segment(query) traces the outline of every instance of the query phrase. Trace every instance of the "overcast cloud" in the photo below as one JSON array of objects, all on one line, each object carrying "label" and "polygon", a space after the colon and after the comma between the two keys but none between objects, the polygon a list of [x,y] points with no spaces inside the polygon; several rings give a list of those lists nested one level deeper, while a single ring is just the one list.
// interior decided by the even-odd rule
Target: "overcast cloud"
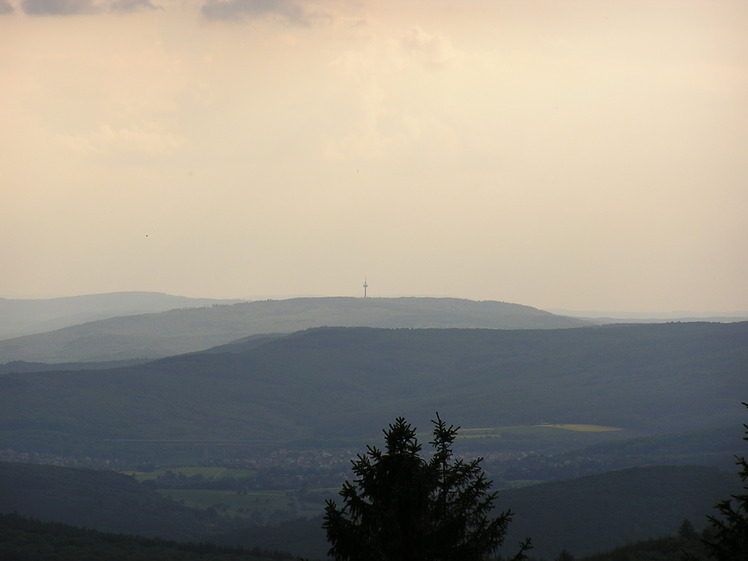
[{"label": "overcast cloud", "polygon": [[630,2],[441,0],[203,2],[198,0],[41,1],[0,2],[16,10],[0,20],[1,122],[0,297],[46,297],[128,290],[151,290],[191,296],[245,298],[303,295],[359,296],[366,275],[371,296],[448,296],[509,301],[545,308],[635,311],[699,310],[724,312],[748,310],[748,219],[748,104],[748,3],[695,0]]},{"label": "overcast cloud", "polygon": [[[153,10],[158,8],[149,0],[21,0],[20,7],[23,13],[33,16],[62,16],[104,14],[110,11],[117,13],[130,13],[142,10]],[[14,11],[12,5],[6,0],[0,0],[0,13],[10,13]]]},{"label": "overcast cloud", "polygon": [[87,14],[95,12],[97,8],[92,0],[21,0],[21,8],[26,14],[33,15],[70,15]]},{"label": "overcast cloud", "polygon": [[134,12],[140,10],[152,10],[157,8],[148,0],[117,0],[112,2],[111,7],[112,11],[126,13]]},{"label": "overcast cloud", "polygon": [[255,19],[269,17],[276,17],[295,24],[309,24],[309,18],[302,0],[210,0],[202,6],[201,11],[205,18],[213,20],[234,20]]}]

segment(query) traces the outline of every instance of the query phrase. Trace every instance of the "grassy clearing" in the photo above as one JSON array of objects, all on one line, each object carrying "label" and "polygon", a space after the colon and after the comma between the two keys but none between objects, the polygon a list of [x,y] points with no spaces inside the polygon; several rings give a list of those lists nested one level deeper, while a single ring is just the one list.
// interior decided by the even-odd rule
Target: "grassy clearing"
[{"label": "grassy clearing", "polygon": [[502,428],[461,428],[458,434],[458,438],[463,438],[467,439],[472,438],[501,438],[501,432]]},{"label": "grassy clearing", "polygon": [[615,427],[581,424],[550,424],[546,425],[538,425],[541,427],[554,428],[580,432],[606,432],[619,431],[624,429]]},{"label": "grassy clearing", "polygon": [[249,491],[243,492],[232,490],[177,489],[161,489],[159,493],[183,505],[195,508],[204,509],[213,508],[220,516],[250,518],[261,521],[271,520],[278,517],[286,518],[297,513],[297,504],[288,492],[271,490],[265,491]]},{"label": "grassy clearing", "polygon": [[579,424],[545,424],[541,425],[531,425],[500,427],[461,428],[458,434],[458,438],[468,439],[475,438],[502,438],[502,435],[509,434],[529,433],[548,428],[560,429],[578,432],[607,432],[623,430],[621,428],[597,425]]},{"label": "grassy clearing", "polygon": [[168,471],[177,476],[182,475],[187,478],[200,475],[207,480],[218,480],[230,478],[236,478],[251,477],[255,472],[251,470],[245,470],[231,469],[223,467],[176,467],[174,468],[160,469],[147,472],[135,471],[123,472],[127,475],[133,476],[136,480],[142,482],[165,477]]},{"label": "grassy clearing", "polygon": [[242,490],[164,489],[157,491],[162,495],[188,507],[214,510],[221,517],[250,519],[256,523],[275,523],[293,518],[318,516],[322,511],[325,499],[335,497],[339,489],[311,489],[304,494],[291,490]]}]

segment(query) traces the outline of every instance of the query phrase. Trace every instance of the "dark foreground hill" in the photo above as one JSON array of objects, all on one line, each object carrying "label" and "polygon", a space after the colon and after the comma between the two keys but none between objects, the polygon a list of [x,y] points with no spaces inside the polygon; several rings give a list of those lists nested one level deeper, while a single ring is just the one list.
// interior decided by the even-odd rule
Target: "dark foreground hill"
[{"label": "dark foreground hill", "polygon": [[713,513],[713,504],[740,489],[739,479],[736,475],[711,468],[691,466],[657,466],[644,468],[632,468],[566,481],[550,482],[519,489],[501,491],[501,503],[516,513],[507,533],[507,543],[515,543],[527,536],[533,536],[534,554],[551,559],[564,549],[577,555],[587,555],[642,540],[675,534],[683,520],[687,519],[700,528],[706,524],[706,516]]},{"label": "dark foreground hill", "polygon": [[15,513],[48,521],[60,522],[105,531],[174,539],[187,540],[194,536],[203,536],[214,523],[215,517],[206,512],[184,507],[141,485],[130,477],[115,472],[18,463],[0,462],[0,512]]},{"label": "dark foreground hill", "polygon": [[120,316],[153,313],[179,308],[192,308],[235,303],[239,300],[222,300],[199,298],[192,298],[149,292],[119,292],[112,293],[45,299],[8,299],[0,298],[0,339],[4,339],[37,333],[41,333],[87,322]]},{"label": "dark foreground hill", "polygon": [[156,314],[121,317],[87,323],[51,332],[0,341],[0,363],[14,361],[65,362],[98,361],[156,358],[205,349],[251,335],[274,333],[290,333],[314,327],[329,326],[401,328],[480,328],[503,329],[542,329],[576,327],[590,325],[587,321],[559,316],[527,306],[498,302],[479,302],[467,300],[442,298],[300,298],[287,300],[271,300],[195,309],[179,309]]},{"label": "dark foreground hill", "polygon": [[320,328],[268,340],[265,344],[249,341],[206,352],[164,359],[128,368],[93,371],[0,374],[0,448],[77,455],[108,452],[141,443],[153,451],[153,444],[198,446],[223,443],[265,443],[277,445],[301,439],[323,442],[369,439],[400,414],[426,431],[434,412],[465,427],[497,427],[497,443],[503,439],[501,426],[578,423],[617,427],[651,434],[693,430],[741,424],[742,401],[748,395],[748,323],[728,324],[670,324],[551,330],[399,330],[356,328]]},{"label": "dark foreground hill", "polygon": [[[554,559],[563,548],[577,556],[602,551],[631,542],[675,533],[683,519],[689,519],[697,528],[702,526],[714,503],[738,489],[739,481],[735,475],[711,468],[692,466],[659,466],[621,470],[599,475],[502,491],[496,504],[497,512],[510,509],[516,513],[507,534],[505,551],[514,551],[516,542],[530,535],[535,545],[533,556]],[[47,521],[61,522],[105,531],[211,542],[223,545],[286,551],[315,558],[323,558],[328,548],[320,518],[293,521],[277,526],[252,526],[247,520],[238,524],[244,527],[227,532],[227,526],[237,528],[237,522],[220,518],[206,512],[187,508],[166,500],[126,476],[109,472],[20,464],[0,463],[0,512],[13,512]]]},{"label": "dark foreground hill", "polygon": [[[645,468],[632,468],[589,477],[537,485],[500,492],[496,505],[498,513],[510,508],[515,514],[506,535],[503,553],[513,554],[521,540],[531,536],[534,546],[530,556],[554,560],[564,548],[576,556],[605,551],[625,544],[675,533],[684,519],[689,519],[698,528],[705,524],[707,515],[713,512],[713,504],[739,488],[739,479],[734,475],[711,468],[692,466],[658,466]],[[320,518],[291,521],[272,528],[247,528],[217,539],[219,543],[235,545],[252,543],[264,548],[283,547],[301,555],[317,558],[323,557],[328,548]]]},{"label": "dark foreground hill", "polygon": [[104,532],[58,523],[25,518],[16,514],[0,514],[0,559],[11,561],[80,561],[87,560],[170,561],[292,561],[294,556],[280,553],[218,547],[203,543],[182,543],[158,539]]}]

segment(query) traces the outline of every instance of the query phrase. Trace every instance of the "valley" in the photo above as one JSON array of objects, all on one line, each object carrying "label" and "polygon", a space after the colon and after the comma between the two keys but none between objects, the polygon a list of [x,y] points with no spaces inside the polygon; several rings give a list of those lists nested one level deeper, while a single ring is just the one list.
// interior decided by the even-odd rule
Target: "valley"
[{"label": "valley", "polygon": [[[96,529],[182,540],[198,537],[221,546],[254,548],[322,559],[327,549],[319,519],[327,499],[334,498],[344,481],[352,479],[351,460],[381,438],[381,429],[402,413],[418,428],[418,439],[426,444],[435,413],[461,427],[454,444],[455,453],[466,462],[477,457],[501,498],[498,506],[518,512],[508,538],[517,542],[523,532],[536,537],[535,558],[550,560],[563,548],[581,556],[674,532],[685,517],[700,527],[712,503],[739,484],[731,471],[740,443],[748,359],[748,323],[693,322],[528,329],[373,327],[314,327],[290,333],[270,332],[242,337],[202,350],[123,364],[7,362],[0,377],[0,500],[5,512]],[[560,524],[558,512],[580,511]],[[597,524],[595,541],[588,538],[589,524]],[[391,311],[402,312],[395,302],[386,302]],[[178,314],[204,314],[199,310],[180,310]]]}]

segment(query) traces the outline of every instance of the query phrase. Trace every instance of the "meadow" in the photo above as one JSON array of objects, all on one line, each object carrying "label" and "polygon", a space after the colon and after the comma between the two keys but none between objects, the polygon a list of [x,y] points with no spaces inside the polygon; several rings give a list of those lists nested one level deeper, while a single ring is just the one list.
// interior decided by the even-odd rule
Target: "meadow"
[{"label": "meadow", "polygon": [[560,429],[577,432],[590,432],[594,433],[620,431],[625,429],[614,427],[585,424],[542,424],[540,425],[506,426],[502,427],[466,428],[461,428],[457,436],[458,439],[486,438],[502,438],[508,435],[526,435],[539,434],[549,429]]},{"label": "meadow", "polygon": [[237,469],[231,469],[226,467],[208,466],[193,466],[191,467],[186,467],[164,468],[147,471],[123,471],[124,474],[132,476],[139,482],[150,481],[161,479],[167,479],[174,476],[190,479],[200,478],[206,480],[216,481],[224,479],[241,478],[253,477],[257,470]]},{"label": "meadow", "polygon": [[212,509],[217,515],[227,518],[239,518],[248,519],[257,524],[268,524],[296,518],[309,518],[320,515],[323,509],[325,499],[334,497],[339,489],[312,489],[308,491],[300,491],[291,489],[283,490],[232,490],[210,489],[159,489],[159,494],[187,507],[202,509]]},{"label": "meadow", "polygon": [[0,374],[0,436],[6,449],[60,456],[114,458],[123,469],[151,462],[154,466],[199,465],[206,456],[216,461],[239,457],[256,450],[347,447],[357,449],[380,441],[380,429],[401,414],[427,435],[436,411],[448,422],[468,427],[460,440],[498,448],[540,444],[561,445],[598,435],[614,439],[740,425],[748,354],[748,323],[738,324],[667,324],[545,330],[319,328],[276,339],[259,345],[255,342],[160,360],[126,368],[100,370]]}]

